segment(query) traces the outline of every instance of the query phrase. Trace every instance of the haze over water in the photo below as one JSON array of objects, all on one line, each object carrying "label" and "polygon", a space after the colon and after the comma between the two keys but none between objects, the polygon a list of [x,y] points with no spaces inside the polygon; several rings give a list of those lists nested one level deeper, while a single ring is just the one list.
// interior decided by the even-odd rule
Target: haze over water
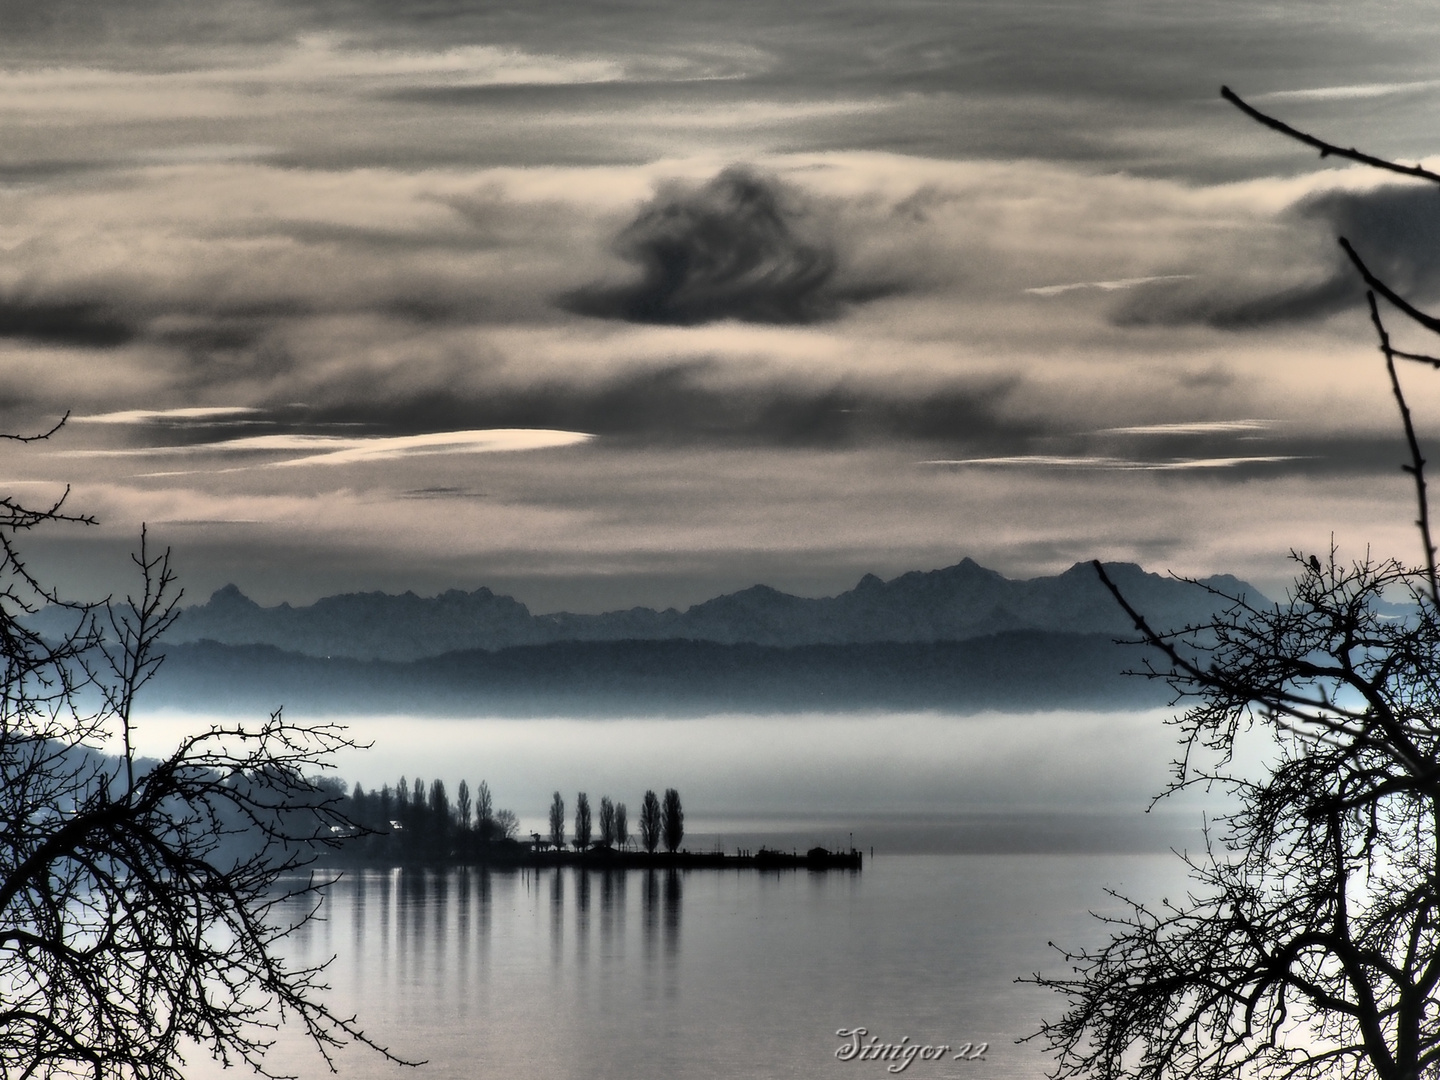
[{"label": "haze over water", "polygon": [[[1005,841],[983,840],[960,819],[1045,819],[1065,834],[1048,843],[1026,839],[1018,850],[1165,849],[1174,838],[1161,824],[1176,815],[1186,828],[1200,819],[1195,801],[1167,801],[1149,816],[1144,811],[1167,780],[1176,745],[1164,709],[1145,712],[992,713],[967,716],[927,713],[851,715],[825,714],[614,720],[473,718],[357,717],[348,719],[350,734],[371,748],[338,755],[335,774],[370,791],[405,778],[443,781],[453,799],[460,780],[488,783],[497,806],[517,813],[523,832],[544,831],[553,791],[561,792],[572,814],[577,791],[587,792],[594,806],[603,794],[628,804],[633,825],[644,790],[676,787],[685,801],[687,845],[732,847],[770,835],[785,846],[850,843],[884,852],[1016,850]],[[185,714],[142,714],[135,734],[142,753],[158,754],[204,718]],[[1094,830],[1075,824],[1094,819]]]}]

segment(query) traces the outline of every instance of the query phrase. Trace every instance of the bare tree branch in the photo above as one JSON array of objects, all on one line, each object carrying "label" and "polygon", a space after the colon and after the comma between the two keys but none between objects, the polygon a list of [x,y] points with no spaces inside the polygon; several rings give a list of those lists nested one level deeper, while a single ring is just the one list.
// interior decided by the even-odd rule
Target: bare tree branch
[{"label": "bare tree branch", "polygon": [[1222,86],[1220,92],[1221,96],[1257,122],[1294,140],[1317,149],[1322,158],[1333,156],[1338,157],[1383,170],[1440,184],[1440,175],[1418,166],[1408,166],[1324,141],[1308,133],[1295,128],[1251,106],[1227,86]]},{"label": "bare tree branch", "polygon": [[[1440,663],[1440,595],[1422,448],[1394,361],[1403,359],[1440,368],[1436,356],[1395,349],[1376,298],[1383,298],[1424,330],[1440,334],[1440,320],[1417,309],[1372,273],[1346,238],[1339,242],[1366,285],[1369,310],[1406,437],[1425,558],[1420,568],[1366,557],[1345,566],[1332,546],[1327,559],[1291,552],[1299,568],[1288,597],[1267,609],[1237,602],[1205,624],[1158,630],[1125,598],[1098,561],[1095,569],[1149,650],[1143,674],[1167,681],[1187,708],[1175,721],[1183,749],[1167,794],[1200,785],[1226,792],[1233,808],[1206,830],[1204,852],[1184,858],[1190,879],[1185,898],[1153,905],[1112,893],[1125,910],[1102,919],[1110,939],[1097,947],[1060,951],[1069,973],[1030,978],[1065,995],[1069,1009],[1034,1034],[1056,1055],[1052,1077],[1109,1080],[1235,1080],[1256,1075],[1302,1080],[1418,1080],[1440,1068]],[[1258,112],[1225,88],[1223,96],[1262,124],[1321,152],[1438,183],[1440,175],[1335,146]],[[1268,756],[1260,765],[1237,750],[1252,733],[1268,739]],[[1387,606],[1397,592],[1414,605],[1398,617]]]},{"label": "bare tree branch", "polygon": [[[324,883],[284,884],[344,835],[358,831],[341,812],[339,798],[309,774],[328,768],[334,751],[356,745],[339,725],[290,723],[279,710],[259,725],[216,726],[187,736],[160,762],[139,762],[131,737],[132,706],[161,663],[157,640],[176,619],[178,596],[168,550],[154,554],[143,531],[135,562],[142,587],[122,605],[66,603],[29,573],[15,545],[16,535],[46,522],[92,520],[62,512],[63,497],[43,510],[0,499],[0,991],[0,1077],[92,1077],[96,1080],[183,1080],[181,1048],[193,1041],[225,1065],[242,1064],[267,1077],[266,1055],[278,1023],[297,1023],[333,1070],[333,1050],[357,1041],[398,1062],[351,1017],[335,1013],[324,1001],[324,967],[292,967],[282,957],[283,940],[315,914]],[[73,629],[59,641],[47,641],[19,620],[46,602],[73,616]],[[102,752],[118,739],[118,757]]]},{"label": "bare tree branch", "polygon": [[1437,581],[1436,550],[1430,526],[1427,489],[1424,471],[1425,464],[1411,414],[1400,384],[1394,361],[1396,355],[1391,346],[1389,335],[1381,318],[1373,291],[1367,291],[1366,295],[1372,322],[1378,336],[1393,394],[1397,404],[1411,457],[1411,464],[1401,467],[1414,478],[1418,511],[1416,523],[1421,535],[1426,564],[1426,573],[1431,600],[1440,607],[1440,581]]}]

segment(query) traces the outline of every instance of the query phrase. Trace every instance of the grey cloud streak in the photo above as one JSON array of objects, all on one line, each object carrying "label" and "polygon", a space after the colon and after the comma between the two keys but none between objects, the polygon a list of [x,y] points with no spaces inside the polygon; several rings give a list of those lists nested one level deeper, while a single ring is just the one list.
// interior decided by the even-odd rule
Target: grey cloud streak
[{"label": "grey cloud streak", "polygon": [[141,327],[116,313],[103,302],[90,300],[38,299],[0,294],[0,338],[16,338],[40,342],[102,349],[124,345],[140,335]]},{"label": "grey cloud streak", "polygon": [[909,393],[884,393],[870,386],[839,384],[762,383],[730,388],[708,385],[702,377],[713,367],[697,361],[615,376],[592,384],[542,384],[527,388],[496,388],[465,397],[438,391],[388,403],[357,397],[309,409],[309,420],[318,425],[347,424],[394,432],[432,431],[455,427],[539,427],[583,431],[629,442],[681,445],[717,444],[836,447],[900,440],[1015,447],[1043,430],[1036,422],[1006,419],[1003,406],[1020,379],[986,380]]}]

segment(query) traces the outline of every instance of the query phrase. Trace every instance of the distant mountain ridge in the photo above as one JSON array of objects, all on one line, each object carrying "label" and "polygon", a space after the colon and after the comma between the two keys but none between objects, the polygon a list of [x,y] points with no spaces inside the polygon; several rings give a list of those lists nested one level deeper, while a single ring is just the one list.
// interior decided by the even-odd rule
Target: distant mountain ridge
[{"label": "distant mountain ridge", "polygon": [[674,717],[728,713],[777,714],[804,712],[847,713],[926,709],[965,715],[987,710],[1130,709],[1164,706],[1172,694],[1165,682],[1125,676],[1124,669],[1135,664],[1135,650],[1114,643],[1109,636],[1019,630],[959,642],[776,646],[684,640],[569,642],[458,652],[406,662],[310,657],[262,645],[183,644],[166,646],[164,666],[146,692],[146,705],[199,710],[212,714],[264,715],[282,705],[300,715],[354,715]]},{"label": "distant mountain ridge", "polygon": [[[1009,579],[968,559],[944,569],[909,572],[887,582],[868,574],[851,590],[827,598],[803,598],[760,585],[699,603],[686,610],[637,608],[598,614],[532,614],[523,603],[483,588],[470,592],[451,590],[432,598],[371,592],[328,596],[310,605],[262,607],[231,584],[215,592],[206,603],[186,608],[167,641],[177,644],[212,641],[227,645],[265,645],[305,656],[404,662],[465,650],[491,650],[566,642],[693,641],[789,648],[814,645],[959,642],[1015,631],[1124,635],[1133,629],[1088,562],[1078,563],[1060,575],[1024,580]],[[1225,604],[1203,588],[1148,572],[1133,563],[1109,563],[1106,570],[1134,606],[1161,628],[1206,620]],[[1208,577],[1203,584],[1229,595],[1247,595],[1252,603],[1267,603],[1261,592],[1230,575]]]}]

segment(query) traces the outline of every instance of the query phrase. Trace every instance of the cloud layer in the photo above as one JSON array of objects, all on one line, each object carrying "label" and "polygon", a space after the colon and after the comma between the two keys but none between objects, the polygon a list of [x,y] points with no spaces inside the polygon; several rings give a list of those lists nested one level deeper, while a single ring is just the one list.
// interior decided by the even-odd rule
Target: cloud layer
[{"label": "cloud layer", "polygon": [[[650,9],[564,0],[538,9],[442,2],[418,8],[368,0],[224,0],[201,8],[168,0],[58,0],[5,7],[0,126],[0,426],[33,431],[72,409],[76,423],[6,462],[14,483],[83,482],[117,536],[146,519],[179,524],[208,574],[346,586],[483,584],[493,574],[535,589],[661,585],[634,599],[658,604],[764,578],[812,592],[849,586],[865,570],[941,564],[970,553],[1017,573],[1050,572],[1096,552],[1229,571],[1294,527],[1379,520],[1374,494],[1395,478],[1394,416],[1338,233],[1418,303],[1440,299],[1440,223],[1433,192],[1332,168],[1249,124],[1214,98],[1221,77],[1307,127],[1410,159],[1440,152],[1431,66],[1440,29],[1416,4],[1410,19],[1325,0],[1298,14],[1287,7],[970,4],[828,0],[812,5],[696,0],[658,20]],[[1408,372],[1418,416],[1440,415],[1440,389]],[[1246,509],[1257,490],[1278,509],[1262,523]],[[83,575],[94,562],[78,540],[67,568]]]}]

